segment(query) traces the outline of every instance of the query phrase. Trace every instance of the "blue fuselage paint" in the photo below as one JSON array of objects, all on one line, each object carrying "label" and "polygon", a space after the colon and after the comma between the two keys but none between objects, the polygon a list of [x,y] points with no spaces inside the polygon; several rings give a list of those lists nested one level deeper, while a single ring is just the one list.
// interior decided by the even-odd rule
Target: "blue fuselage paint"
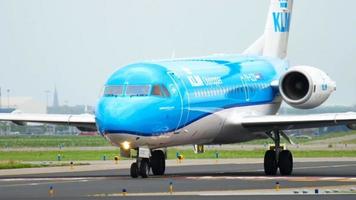
[{"label": "blue fuselage paint", "polygon": [[235,55],[191,59],[169,60],[135,63],[121,68],[111,75],[104,87],[122,85],[126,87],[132,85],[148,85],[152,87],[156,85],[164,85],[169,92],[170,96],[156,96],[152,95],[138,96],[119,95],[115,96],[102,96],[99,100],[95,113],[98,129],[101,134],[111,134],[122,133],[140,136],[157,136],[177,130],[218,111],[229,108],[272,103],[279,91],[271,86],[271,82],[279,79],[280,75],[288,67],[285,61],[258,57]]}]

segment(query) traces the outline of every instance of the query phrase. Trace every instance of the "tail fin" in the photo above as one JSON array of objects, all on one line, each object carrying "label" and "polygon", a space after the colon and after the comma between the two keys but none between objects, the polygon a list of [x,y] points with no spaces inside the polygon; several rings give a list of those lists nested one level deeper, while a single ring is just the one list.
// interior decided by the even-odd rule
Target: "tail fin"
[{"label": "tail fin", "polygon": [[293,4],[293,0],[271,0],[271,1],[267,18],[267,21],[264,33],[255,43],[245,50],[244,54],[262,54],[263,56],[272,57],[283,59],[286,57],[287,53],[288,41],[291,17]]}]

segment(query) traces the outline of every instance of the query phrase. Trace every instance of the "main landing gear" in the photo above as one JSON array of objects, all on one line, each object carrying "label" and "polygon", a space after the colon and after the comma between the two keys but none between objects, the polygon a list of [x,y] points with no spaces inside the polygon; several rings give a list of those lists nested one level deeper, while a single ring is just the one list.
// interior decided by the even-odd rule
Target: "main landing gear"
[{"label": "main landing gear", "polygon": [[293,158],[292,153],[288,150],[284,150],[280,145],[280,135],[285,133],[279,131],[274,131],[267,134],[274,140],[275,145],[274,149],[269,149],[271,150],[266,151],[264,159],[264,170],[266,175],[276,175],[277,173],[278,168],[279,168],[280,174],[283,175],[291,175],[291,174],[293,170]]},{"label": "main landing gear", "polygon": [[164,175],[165,169],[165,155],[164,151],[160,150],[156,150],[151,152],[151,156],[148,158],[140,158],[139,152],[136,159],[136,162],[132,163],[130,169],[130,174],[132,178],[137,178],[139,175],[143,178],[147,178],[151,168],[152,170],[153,175]]}]

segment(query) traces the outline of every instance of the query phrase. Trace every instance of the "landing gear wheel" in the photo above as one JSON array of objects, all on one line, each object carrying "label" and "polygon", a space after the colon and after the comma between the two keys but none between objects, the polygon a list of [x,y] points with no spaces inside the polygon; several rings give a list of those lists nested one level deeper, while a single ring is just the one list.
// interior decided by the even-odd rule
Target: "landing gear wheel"
[{"label": "landing gear wheel", "polygon": [[291,175],[291,174],[293,170],[293,157],[291,152],[287,150],[282,150],[279,155],[279,159],[278,163],[279,169],[281,175]]},{"label": "landing gear wheel", "polygon": [[150,160],[150,162],[153,174],[156,175],[163,175],[165,171],[165,156],[164,152],[160,150],[157,150],[152,152],[152,156]]},{"label": "landing gear wheel", "polygon": [[150,170],[149,161],[147,158],[145,158],[141,160],[140,165],[139,172],[142,178],[147,178]]},{"label": "landing gear wheel", "polygon": [[266,151],[264,159],[264,170],[266,175],[276,175],[278,167],[276,157],[276,152],[272,150],[267,150],[269,151]]},{"label": "landing gear wheel", "polygon": [[130,176],[133,178],[137,178],[138,176],[138,166],[136,162],[135,162],[131,164],[130,171]]}]

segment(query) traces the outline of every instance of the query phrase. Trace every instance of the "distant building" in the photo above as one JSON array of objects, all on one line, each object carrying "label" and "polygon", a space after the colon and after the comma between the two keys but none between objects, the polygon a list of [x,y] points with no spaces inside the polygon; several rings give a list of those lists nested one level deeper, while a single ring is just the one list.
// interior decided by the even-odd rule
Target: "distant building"
[{"label": "distant building", "polygon": [[94,108],[92,106],[80,105],[72,106],[64,105],[60,105],[58,92],[56,87],[54,88],[53,99],[53,104],[47,108],[47,113],[50,114],[80,114],[89,113],[93,113]]},{"label": "distant building", "polygon": [[89,113],[93,113],[94,108],[92,106],[78,105],[74,106],[70,106],[64,105],[65,106],[53,107],[48,107],[47,109],[47,113],[50,114],[80,114]]},{"label": "distant building", "polygon": [[1,110],[5,110],[7,109],[12,112],[15,110],[17,111],[15,112],[32,113],[42,113],[42,114],[46,113],[46,106],[44,102],[38,101],[31,97],[9,97],[9,103],[8,107],[10,108],[1,108]]},{"label": "distant building", "polygon": [[16,110],[14,109],[16,108],[0,108],[0,113],[11,113]]},{"label": "distant building", "polygon": [[55,86],[54,90],[53,103],[52,107],[54,107],[55,108],[60,106],[59,103],[57,91],[57,89]]},{"label": "distant building", "polygon": [[[74,106],[60,105],[58,92],[56,86],[54,89],[53,104],[49,107],[46,106],[47,103],[38,101],[30,97],[8,97],[7,101],[9,105],[6,104],[6,108],[0,106],[0,113],[10,113],[14,112],[27,113],[38,113],[42,114],[46,113],[53,114],[75,114],[92,113],[94,108],[89,106],[81,105]],[[74,127],[63,126],[59,125],[45,124],[46,125],[40,124],[30,123],[25,126],[19,126],[10,122],[0,122],[0,135],[28,134],[40,135],[44,134],[48,135],[59,134],[79,134],[80,132]]]}]

